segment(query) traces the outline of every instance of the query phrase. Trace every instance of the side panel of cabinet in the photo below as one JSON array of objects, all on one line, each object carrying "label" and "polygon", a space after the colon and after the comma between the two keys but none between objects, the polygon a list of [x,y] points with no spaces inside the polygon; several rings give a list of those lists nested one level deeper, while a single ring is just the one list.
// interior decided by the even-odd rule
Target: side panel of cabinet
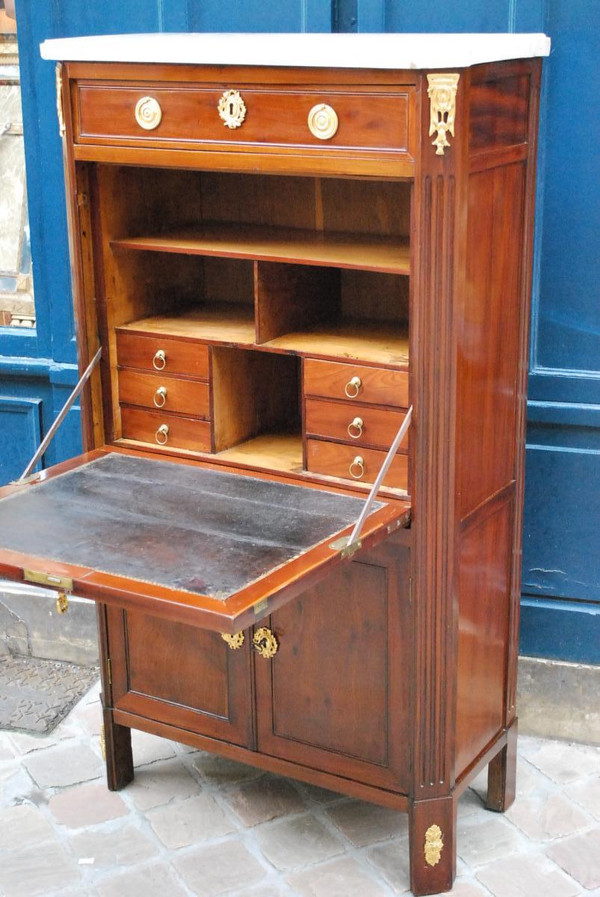
[{"label": "side panel of cabinet", "polygon": [[248,747],[253,747],[252,682],[251,659],[247,643],[239,650],[231,650],[219,634],[178,623],[156,618],[143,613],[109,608],[109,649],[112,667],[114,708],[181,728]]},{"label": "side panel of cabinet", "polygon": [[370,784],[382,786],[402,792],[406,791],[408,762],[407,749],[408,692],[409,678],[404,640],[409,618],[408,548],[387,545],[338,569],[325,583],[307,591],[272,616],[270,625],[279,642],[278,654],[271,660],[255,658],[258,714],[258,745],[260,751]]}]

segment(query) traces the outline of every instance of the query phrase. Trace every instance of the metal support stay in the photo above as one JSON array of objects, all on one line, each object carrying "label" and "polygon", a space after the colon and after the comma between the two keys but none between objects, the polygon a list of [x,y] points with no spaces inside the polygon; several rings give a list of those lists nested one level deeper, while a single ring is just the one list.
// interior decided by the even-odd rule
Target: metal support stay
[{"label": "metal support stay", "polygon": [[369,514],[385,476],[392,461],[410,426],[414,406],[411,405],[387,453],[352,532],[348,538],[344,538],[331,543],[330,547],[336,550],[342,550],[343,556],[349,556],[358,550],[362,546],[359,537],[365,521]]},{"label": "metal support stay", "polygon": [[81,392],[83,388],[99,361],[102,353],[102,347],[100,347],[87,367],[73,390],[29,463],[21,476],[13,482],[17,484],[25,480],[29,475],[48,447],[60,425],[66,416],[72,405]]}]

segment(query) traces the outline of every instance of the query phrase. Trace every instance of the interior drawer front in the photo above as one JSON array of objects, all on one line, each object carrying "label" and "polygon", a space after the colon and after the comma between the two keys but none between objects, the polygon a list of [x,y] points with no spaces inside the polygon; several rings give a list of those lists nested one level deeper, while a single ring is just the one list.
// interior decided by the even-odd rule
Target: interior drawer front
[{"label": "interior drawer front", "polygon": [[407,372],[358,365],[307,359],[304,364],[304,395],[309,396],[318,396],[350,402],[380,404],[408,408],[408,380],[409,376]]},{"label": "interior drawer front", "polygon": [[[120,366],[130,367],[169,374],[182,374],[206,380],[209,375],[209,348],[204,344],[162,336],[158,334],[143,335],[126,331],[117,331],[117,359]],[[160,354],[164,353],[164,360]]]},{"label": "interior drawer front", "polygon": [[210,422],[198,420],[157,411],[149,411],[137,408],[121,407],[122,437],[154,445],[200,452],[211,452],[211,426]]},{"label": "interior drawer front", "polygon": [[[142,142],[150,145],[220,143],[291,145],[363,148],[367,150],[392,149],[413,157],[415,149],[410,145],[410,109],[414,102],[414,87],[398,87],[394,92],[361,91],[356,89],[324,88],[317,90],[295,89],[281,90],[232,84],[203,86],[191,85],[158,86],[152,83],[111,85],[80,82],[77,86],[75,140],[82,143],[107,142]],[[238,90],[246,110],[240,125],[229,127],[219,115],[219,103],[225,91]],[[327,138],[329,119],[315,112],[316,128],[323,136],[315,136],[309,126],[309,116],[314,107],[332,107],[337,118],[337,131]],[[154,127],[143,127],[136,119],[136,105],[146,97],[152,101],[146,107],[148,125],[158,122]]]},{"label": "interior drawer front", "polygon": [[[388,450],[406,415],[402,412],[353,404],[349,402],[335,402],[307,398],[305,406],[305,430],[308,435],[341,440],[357,446],[365,445]],[[403,447],[407,448],[408,436],[403,443]]]},{"label": "interior drawer front", "polygon": [[[307,439],[307,469],[313,473],[369,483],[374,481],[385,458],[385,451],[312,439]],[[408,455],[399,454],[393,459],[382,485],[407,491],[408,473]]]},{"label": "interior drawer front", "polygon": [[189,415],[206,419],[210,419],[210,400],[208,382],[184,379],[159,373],[144,373],[128,369],[119,371],[119,395],[121,403]]}]

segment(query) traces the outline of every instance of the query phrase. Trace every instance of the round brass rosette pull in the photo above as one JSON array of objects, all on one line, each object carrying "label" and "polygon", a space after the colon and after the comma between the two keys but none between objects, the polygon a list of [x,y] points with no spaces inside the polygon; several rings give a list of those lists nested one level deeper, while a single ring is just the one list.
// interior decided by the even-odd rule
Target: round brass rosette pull
[{"label": "round brass rosette pull", "polygon": [[333,137],[336,133],[338,129],[338,117],[334,109],[330,106],[326,104],[316,104],[310,111],[308,115],[308,127],[314,137],[323,140],[327,140]]},{"label": "round brass rosette pull", "polygon": [[241,631],[232,635],[224,633],[221,634],[222,639],[226,642],[231,650],[236,650],[240,649],[243,645],[245,640],[245,636],[243,631]]},{"label": "round brass rosette pull", "polygon": [[152,130],[158,127],[162,118],[162,110],[160,105],[157,100],[152,97],[146,96],[137,101],[135,108],[135,118],[138,125],[145,130]]},{"label": "round brass rosette pull", "polygon": [[349,398],[356,398],[358,395],[362,387],[362,383],[361,378],[357,376],[353,376],[346,384],[344,388],[345,395]]},{"label": "round brass rosette pull", "polygon": [[156,442],[160,445],[166,445],[168,441],[168,437],[169,429],[168,425],[163,424],[158,427],[155,434],[155,438]]},{"label": "round brass rosette pull", "polygon": [[279,645],[277,639],[270,629],[262,627],[255,631],[253,638],[253,647],[262,658],[269,659],[273,658],[278,651]]},{"label": "round brass rosette pull", "polygon": [[364,475],[366,471],[366,468],[363,456],[358,455],[354,459],[349,467],[349,472],[351,476],[355,479],[361,479]]},{"label": "round brass rosette pull", "polygon": [[348,425],[347,430],[349,436],[353,439],[359,439],[363,434],[364,423],[363,419],[359,417],[355,417],[353,421]]},{"label": "round brass rosette pull", "polygon": [[155,353],[152,361],[153,367],[157,370],[162,371],[166,366],[166,354],[164,350],[160,349]]},{"label": "round brass rosette pull", "polygon": [[165,406],[167,395],[167,388],[161,385],[155,392],[153,399],[154,404],[157,408],[161,408]]}]

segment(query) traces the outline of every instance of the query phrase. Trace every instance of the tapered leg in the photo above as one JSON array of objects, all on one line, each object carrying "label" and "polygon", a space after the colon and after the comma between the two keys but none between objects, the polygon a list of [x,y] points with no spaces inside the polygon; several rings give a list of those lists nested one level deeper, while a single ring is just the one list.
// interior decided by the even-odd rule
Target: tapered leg
[{"label": "tapered leg", "polygon": [[456,803],[453,796],[412,802],[409,812],[409,835],[411,888],[415,897],[423,895],[436,894],[451,890],[456,872]]},{"label": "tapered leg", "polygon": [[103,708],[105,753],[108,789],[112,791],[119,790],[127,785],[134,778],[134,772],[131,742],[131,730],[114,722],[112,708]]},{"label": "tapered leg", "polygon": [[517,721],[515,720],[508,731],[507,744],[488,765],[488,786],[486,802],[486,807],[492,811],[503,812],[510,807],[514,800],[516,791],[517,736]]}]

